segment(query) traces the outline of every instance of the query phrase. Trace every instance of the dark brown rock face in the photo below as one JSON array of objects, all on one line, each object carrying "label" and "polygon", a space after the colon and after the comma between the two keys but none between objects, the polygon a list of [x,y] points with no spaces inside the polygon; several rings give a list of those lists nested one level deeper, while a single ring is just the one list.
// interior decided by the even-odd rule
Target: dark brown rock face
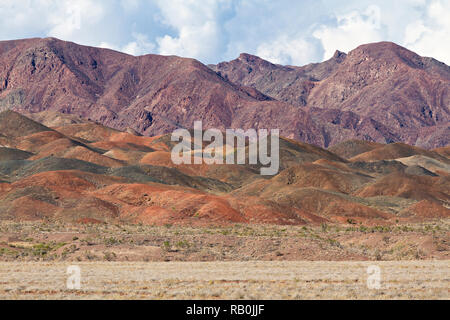
[{"label": "dark brown rock face", "polygon": [[329,146],[351,138],[380,142],[401,141],[429,148],[447,145],[449,141],[449,92],[450,74],[449,67],[432,59],[424,58],[391,43],[381,43],[362,46],[347,54],[338,52],[329,61],[300,67],[275,65],[254,56],[243,54],[236,60],[208,67],[195,60],[171,56],[150,55],[135,57],[110,50],[90,47],[50,38],[0,42],[0,111],[10,109],[25,113],[45,111],[55,111],[87,118],[120,130],[131,129],[145,135],[164,134],[178,127],[192,127],[194,121],[203,119],[204,127],[231,128],[279,128],[282,135],[321,146]]},{"label": "dark brown rock face", "polygon": [[348,137],[352,135],[360,139],[382,142],[402,141],[428,148],[449,143],[450,127],[450,67],[433,59],[421,57],[414,53],[393,43],[383,42],[360,46],[346,55],[337,51],[333,58],[323,63],[313,64],[303,67],[295,67],[274,65],[253,56],[241,55],[238,59],[211,67],[224,77],[234,82],[252,86],[269,96],[299,106],[303,106],[313,118],[320,118],[325,124],[326,131],[331,134],[330,144],[336,143],[342,135]]},{"label": "dark brown rock face", "polygon": [[327,77],[334,71],[345,58],[347,54],[337,51],[332,59],[322,63],[312,64],[303,67],[275,65],[258,57],[244,53],[240,55],[238,59],[228,62],[223,62],[217,65],[210,65],[211,68],[226,79],[239,84],[252,87],[277,100],[282,101],[298,106],[305,106],[307,103],[307,99],[311,91],[319,81]]}]

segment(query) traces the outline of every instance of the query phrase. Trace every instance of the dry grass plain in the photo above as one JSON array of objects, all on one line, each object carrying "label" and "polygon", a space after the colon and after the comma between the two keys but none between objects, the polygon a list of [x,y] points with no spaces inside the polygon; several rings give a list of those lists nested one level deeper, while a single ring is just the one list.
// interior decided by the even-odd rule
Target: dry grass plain
[{"label": "dry grass plain", "polygon": [[[77,264],[81,271],[81,290],[68,290],[66,287],[68,262],[29,262],[25,263],[5,262],[0,264],[0,299],[265,299],[434,299],[449,299],[450,269],[448,260],[440,261],[352,262],[314,261],[192,262],[84,262]],[[380,268],[380,289],[369,289],[367,285],[368,274],[367,267],[374,264]]]},{"label": "dry grass plain", "polygon": [[[84,225],[4,222],[0,223],[0,299],[446,299],[450,298],[449,220],[441,220],[428,223],[394,226],[330,225],[308,226],[235,225],[228,227],[193,228],[168,225],[162,227],[138,225]],[[81,268],[81,290],[67,290],[67,268],[72,264]],[[380,289],[368,289],[367,282],[369,276],[367,268],[373,265],[380,267]]]}]

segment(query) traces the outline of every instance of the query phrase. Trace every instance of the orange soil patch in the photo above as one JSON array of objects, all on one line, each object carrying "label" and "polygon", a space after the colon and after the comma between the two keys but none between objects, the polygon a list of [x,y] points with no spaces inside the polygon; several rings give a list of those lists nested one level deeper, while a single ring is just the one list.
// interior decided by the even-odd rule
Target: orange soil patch
[{"label": "orange soil patch", "polygon": [[439,160],[443,157],[437,153],[412,146],[402,143],[393,143],[380,147],[368,152],[363,153],[348,160],[355,162],[356,161],[370,161],[389,160],[408,157],[415,155],[422,155],[427,156]]},{"label": "orange soil patch", "polygon": [[450,146],[446,146],[446,147],[437,148],[432,150],[433,151],[447,158],[450,158]]},{"label": "orange soil patch", "polygon": [[5,187],[9,191],[32,186],[38,186],[47,188],[56,192],[66,191],[75,192],[74,194],[80,194],[81,192],[93,190],[104,187],[111,184],[115,184],[123,181],[123,178],[107,176],[73,170],[69,170],[67,171],[52,171],[39,173],[22,179]]},{"label": "orange soil patch", "polygon": [[90,218],[81,218],[77,220],[76,219],[76,223],[81,224],[99,224],[104,223],[101,221],[96,219]]},{"label": "orange soil patch", "polygon": [[75,202],[72,202],[72,205],[65,205],[57,211],[57,218],[67,221],[75,221],[86,218],[93,219],[104,222],[117,222],[119,217],[119,210],[117,206],[112,203],[103,200],[92,196],[88,194],[86,194]]},{"label": "orange soil patch", "polygon": [[274,208],[264,204],[258,203],[257,199],[242,201],[236,198],[215,196],[191,189],[186,188],[152,185],[131,184],[125,185],[112,185],[92,193],[97,197],[115,204],[120,208],[122,218],[145,223],[158,224],[172,223],[201,225],[210,223],[220,225],[234,222],[249,223],[272,223],[305,224],[304,216],[311,220],[321,220],[311,215],[304,214],[299,210],[286,210],[286,208]]},{"label": "orange soil patch", "polygon": [[50,156],[59,157],[63,157],[69,149],[79,146],[71,140],[67,138],[62,138],[50,142],[40,147],[37,154],[28,159],[31,160],[35,160]]},{"label": "orange soil patch", "polygon": [[0,194],[6,192],[10,191],[12,188],[12,186],[8,183],[0,183]]},{"label": "orange soil patch", "polygon": [[[383,221],[392,217],[392,215],[366,206],[362,204],[348,200],[339,194],[315,188],[289,188],[274,190],[269,192],[265,191],[260,195],[261,198],[270,200],[286,207],[294,207],[306,212],[316,215],[331,221],[341,222],[350,218],[365,223],[371,220]],[[259,192],[256,192],[255,196],[259,196]],[[238,190],[235,194],[242,192]]]},{"label": "orange soil patch", "polygon": [[121,149],[125,151],[136,151],[149,152],[153,151],[153,149],[143,145],[137,145],[132,143],[120,141],[100,141],[94,143],[88,144],[92,147],[107,150],[117,149]]},{"label": "orange soil patch", "polygon": [[387,220],[394,218],[394,215],[377,210],[357,203],[345,201],[338,201],[330,204],[322,213],[332,217],[333,221],[345,223],[350,218],[355,221],[358,222],[375,225],[378,224],[383,224],[387,223]]},{"label": "orange soil patch", "polygon": [[35,153],[37,151],[43,146],[56,140],[60,139],[65,138],[61,133],[54,131],[47,131],[43,132],[36,133],[25,137],[21,137],[16,147],[21,150],[23,150]]},{"label": "orange soil patch", "polygon": [[101,166],[112,167],[120,167],[124,165],[124,163],[120,161],[111,158],[90,150],[82,146],[78,146],[69,150],[69,151],[65,153],[63,157],[68,158],[81,160],[93,163]]},{"label": "orange soil patch", "polygon": [[146,155],[147,155],[147,152],[136,151],[132,150],[133,151],[128,151],[121,149],[111,149],[111,150],[103,154],[103,155],[116,160],[122,161],[129,164],[139,164],[140,160]]},{"label": "orange soil patch", "polygon": [[[181,224],[186,220],[200,220],[206,218],[212,223],[216,222],[225,221],[243,222],[244,221],[234,209],[229,205],[227,201],[217,196],[210,195],[193,189],[155,185],[129,184],[112,185],[94,192],[95,196],[119,206],[124,217],[132,215],[134,220],[139,218],[140,214],[145,214],[143,220],[150,221],[148,207],[165,208],[164,212],[158,213],[158,216],[170,212],[160,223],[165,223],[169,220],[175,224],[178,220]],[[154,209],[152,213],[158,212],[158,210]]]},{"label": "orange soil patch", "polygon": [[12,201],[8,209],[8,213],[14,217],[14,219],[19,220],[35,221],[40,220],[44,217],[53,217],[55,212],[58,210],[58,207],[47,202],[42,201],[34,199],[30,196],[24,196],[19,198]]},{"label": "orange soil patch", "polygon": [[171,158],[171,153],[164,151],[157,151],[146,154],[139,162],[140,164],[145,165],[162,166],[164,167],[175,168],[186,174],[191,175],[196,175],[200,176],[207,170],[209,166],[205,164],[197,165],[191,164],[193,165],[187,165],[183,164],[179,165],[174,164]]},{"label": "orange soil patch", "polygon": [[367,183],[371,180],[369,177],[349,172],[333,170],[319,165],[309,164],[303,164],[285,170],[277,176],[273,178],[268,183],[272,188],[278,185],[285,186],[290,186],[290,185],[302,188],[307,187],[315,187],[317,188],[345,193],[349,193],[356,188]]},{"label": "orange soil patch", "polygon": [[75,171],[53,171],[51,172],[44,172],[33,175],[22,179],[12,184],[11,185],[13,189],[21,188],[25,188],[29,186],[38,186],[47,188],[51,190],[58,191],[64,190],[69,191],[76,191],[93,190],[97,187],[91,182],[79,177]]},{"label": "orange soil patch", "polygon": [[333,161],[325,159],[320,159],[314,162],[313,163],[313,164],[318,165],[325,167],[329,167],[345,171],[352,171],[345,163]]},{"label": "orange soil patch", "polygon": [[450,201],[450,194],[448,193],[448,189],[442,188],[442,183],[447,184],[440,177],[418,176],[413,176],[402,173],[396,172],[378,179],[375,183],[366,186],[354,194],[361,197],[390,196],[394,196],[418,200],[427,200]]},{"label": "orange soil patch", "polygon": [[401,216],[405,216],[409,217],[412,216],[418,220],[432,219],[445,218],[450,218],[450,209],[447,208],[433,201],[423,200],[407,208],[400,213]]},{"label": "orange soil patch", "polygon": [[108,139],[119,131],[97,124],[93,123],[85,123],[81,124],[73,124],[55,128],[57,131],[62,133],[68,136],[79,138],[89,141],[95,141],[106,140]]},{"label": "orange soil patch", "polygon": [[115,142],[129,143],[131,144],[145,146],[157,150],[169,151],[169,147],[164,144],[160,145],[161,144],[154,144],[153,142],[159,138],[160,138],[160,136],[150,137],[140,136],[136,136],[125,132],[121,132],[115,134],[110,137],[109,137],[108,141]]},{"label": "orange soil patch", "polygon": [[345,162],[346,160],[333,153],[321,148],[314,145],[303,143],[299,141],[283,137],[281,139],[288,143],[289,143],[301,149],[305,152],[307,153],[314,154],[323,158],[334,161],[343,161]]},{"label": "orange soil patch", "polygon": [[306,188],[310,187],[345,193],[350,193],[357,188],[371,181],[369,177],[346,171],[340,171],[314,164],[304,164],[292,167],[281,172],[280,174],[269,180],[259,180],[247,185],[240,190],[239,193],[257,196],[269,197],[273,194],[277,194],[290,193],[297,188]]},{"label": "orange soil patch", "polygon": [[351,158],[363,153],[368,152],[380,147],[385,146],[382,144],[368,141],[352,140],[346,141],[333,146],[328,149],[330,151],[346,159]]}]

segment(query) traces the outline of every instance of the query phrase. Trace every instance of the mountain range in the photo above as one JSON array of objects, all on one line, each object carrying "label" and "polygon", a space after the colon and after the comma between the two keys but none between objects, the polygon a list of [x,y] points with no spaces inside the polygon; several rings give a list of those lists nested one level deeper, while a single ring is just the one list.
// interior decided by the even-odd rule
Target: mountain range
[{"label": "mountain range", "polygon": [[347,54],[337,51],[329,61],[302,66],[285,66],[274,64],[249,54],[242,54],[235,60],[207,66],[196,60],[172,56],[148,55],[136,57],[106,49],[83,46],[53,38],[0,41],[0,111],[13,110],[26,115],[44,112],[65,114],[77,118],[84,118],[117,130],[134,132],[147,136],[166,134],[177,128],[192,128],[194,120],[202,120],[204,128],[266,128],[270,129],[279,128],[282,135],[288,138],[326,148],[334,146],[348,140],[363,140],[373,143],[404,143],[427,149],[447,146],[450,140],[450,67],[434,59],[423,57],[393,43],[385,42],[362,45]]}]

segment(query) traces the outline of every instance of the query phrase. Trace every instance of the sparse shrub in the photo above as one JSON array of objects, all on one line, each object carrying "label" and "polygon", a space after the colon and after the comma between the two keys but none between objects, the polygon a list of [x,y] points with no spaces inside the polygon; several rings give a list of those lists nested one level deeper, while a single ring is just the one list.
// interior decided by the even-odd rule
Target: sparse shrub
[{"label": "sparse shrub", "polygon": [[327,239],[327,240],[330,245],[333,246],[340,248],[342,248],[342,245],[337,240],[330,238]]},{"label": "sparse shrub", "polygon": [[168,251],[170,250],[171,246],[169,241],[164,241],[163,244],[163,250]]},{"label": "sparse shrub", "polygon": [[190,248],[191,244],[186,240],[181,240],[183,241],[178,241],[176,244],[177,247],[182,248]]},{"label": "sparse shrub", "polygon": [[377,261],[381,261],[382,259],[382,253],[377,249],[375,253],[375,258]]},{"label": "sparse shrub", "polygon": [[34,245],[31,249],[31,254],[35,256],[41,256],[41,257],[46,255],[50,252],[58,249],[64,246],[66,244],[64,243],[58,243],[52,242],[50,243],[42,243]]},{"label": "sparse shrub", "polygon": [[104,260],[109,261],[114,261],[116,259],[117,255],[113,252],[104,252]]},{"label": "sparse shrub", "polygon": [[98,258],[97,257],[94,253],[93,255],[90,251],[86,251],[88,252],[85,252],[85,255],[86,259],[90,260],[94,260]]},{"label": "sparse shrub", "polygon": [[111,238],[106,238],[104,242],[106,246],[112,246],[117,245],[121,243],[121,241],[113,237],[109,237]]}]

